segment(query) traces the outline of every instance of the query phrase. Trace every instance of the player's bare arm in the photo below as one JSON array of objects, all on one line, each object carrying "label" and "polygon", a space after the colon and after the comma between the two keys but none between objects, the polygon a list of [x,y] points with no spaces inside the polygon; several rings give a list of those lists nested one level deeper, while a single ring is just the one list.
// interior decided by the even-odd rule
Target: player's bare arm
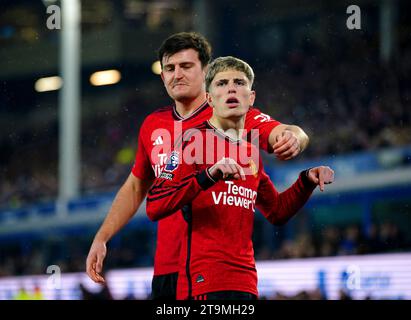
[{"label": "player's bare arm", "polygon": [[304,151],[307,146],[309,142],[308,135],[299,127],[295,125],[281,124],[272,129],[269,138],[269,143],[272,147],[275,155],[279,160],[289,160],[295,157],[299,154]]},{"label": "player's bare arm", "polygon": [[123,185],[118,192],[108,213],[102,225],[96,235],[90,248],[86,263],[86,269],[87,273],[92,280],[98,283],[104,283],[105,281],[101,273],[103,269],[103,264],[107,251],[106,244],[135,214],[145,197],[152,183],[152,180],[143,180],[136,177],[131,173]]}]

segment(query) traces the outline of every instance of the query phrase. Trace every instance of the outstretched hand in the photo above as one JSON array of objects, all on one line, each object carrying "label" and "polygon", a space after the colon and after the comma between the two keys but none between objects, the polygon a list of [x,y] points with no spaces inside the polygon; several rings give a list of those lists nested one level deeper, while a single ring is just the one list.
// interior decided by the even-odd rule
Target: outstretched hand
[{"label": "outstretched hand", "polygon": [[309,180],[315,184],[320,186],[320,190],[324,192],[324,185],[332,183],[334,180],[334,172],[330,167],[326,166],[318,166],[320,167],[315,167],[310,169],[307,176]]}]

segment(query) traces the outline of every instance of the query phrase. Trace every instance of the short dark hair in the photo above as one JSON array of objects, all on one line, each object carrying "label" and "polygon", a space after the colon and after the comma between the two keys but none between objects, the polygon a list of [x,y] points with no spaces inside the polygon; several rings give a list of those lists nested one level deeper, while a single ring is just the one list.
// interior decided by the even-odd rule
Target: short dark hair
[{"label": "short dark hair", "polygon": [[193,49],[198,52],[199,58],[203,68],[208,65],[211,59],[211,55],[212,49],[210,44],[205,37],[198,33],[194,32],[180,32],[170,36],[163,42],[158,51],[158,57],[162,66],[162,60],[164,56],[170,56],[182,50],[189,49]]}]

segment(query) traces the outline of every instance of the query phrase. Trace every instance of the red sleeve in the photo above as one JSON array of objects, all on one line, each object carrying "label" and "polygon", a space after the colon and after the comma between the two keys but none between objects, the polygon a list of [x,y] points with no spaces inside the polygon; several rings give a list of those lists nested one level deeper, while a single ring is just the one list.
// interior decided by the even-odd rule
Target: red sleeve
[{"label": "red sleeve", "polygon": [[[255,145],[256,145],[255,139],[258,136],[259,140],[259,148],[264,150],[268,152],[272,152],[272,148],[268,144],[268,140],[271,130],[278,125],[282,123],[272,118],[268,115],[261,112],[258,108],[251,107],[246,116],[245,124],[245,128],[247,131],[248,138],[247,140]],[[252,129],[258,129],[258,134],[259,135],[253,136],[251,132]]]},{"label": "red sleeve", "polygon": [[[168,158],[166,166],[158,178],[155,179],[154,183],[148,192],[146,206],[146,211],[149,218],[154,221],[167,217],[189,203],[203,190],[205,190],[216,183],[209,175],[207,170],[197,171],[196,164],[188,165],[178,159],[179,153],[173,151]],[[172,164],[173,154],[175,156]]]},{"label": "red sleeve", "polygon": [[262,170],[258,190],[256,204],[263,214],[272,224],[279,225],[284,224],[300,210],[308,200],[316,186],[309,181],[306,175],[306,171],[302,172],[296,182],[286,190],[280,193],[276,190],[268,175]]},{"label": "red sleeve", "polygon": [[150,159],[145,146],[145,143],[149,142],[150,143],[151,141],[146,134],[147,130],[145,130],[147,126],[147,118],[141,126],[139,131],[137,151],[136,153],[135,160],[132,170],[133,175],[143,180],[151,180],[155,178],[155,176],[152,168]]}]

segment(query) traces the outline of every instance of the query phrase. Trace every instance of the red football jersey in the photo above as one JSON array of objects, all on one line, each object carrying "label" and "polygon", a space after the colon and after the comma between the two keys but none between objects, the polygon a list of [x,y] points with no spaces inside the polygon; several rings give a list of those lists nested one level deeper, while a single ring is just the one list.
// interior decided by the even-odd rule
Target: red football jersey
[{"label": "red football jersey", "polygon": [[[170,106],[159,109],[148,116],[144,121],[140,129],[136,157],[132,172],[137,177],[141,179],[152,179],[158,177],[165,165],[169,151],[176,137],[181,136],[181,133],[202,123],[211,118],[213,112],[211,107],[205,102],[187,117],[183,118],[178,113],[175,106]],[[181,243],[181,235],[184,224],[180,214],[176,214],[168,217],[158,222],[157,231],[157,240],[154,264],[154,275],[161,275],[171,273],[178,272],[178,265]],[[245,123],[245,133],[250,134],[252,129],[258,130],[260,148],[267,151],[269,150],[268,139],[271,130],[280,123],[253,107],[247,112]]]},{"label": "red football jersey", "polygon": [[[255,208],[259,208],[267,219],[274,224],[281,224],[286,222],[305,204],[315,187],[305,176],[301,175],[291,187],[282,193],[278,193],[268,176],[264,171],[259,153],[255,146],[243,140],[234,141],[207,122],[196,128],[197,137],[193,134],[194,130],[189,130],[184,134],[189,137],[183,140],[181,147],[175,146],[163,171],[150,189],[147,198],[147,214],[153,221],[177,215],[183,217],[187,223],[184,229],[177,290],[177,299],[182,299],[217,291],[242,291],[257,295],[257,280],[252,239]],[[207,169],[223,157],[233,158],[244,169],[246,180],[223,180],[216,182],[210,177]],[[185,152],[195,140],[202,142],[205,152],[197,154],[193,163],[186,163],[189,153]],[[173,213],[182,208],[182,213]],[[202,134],[202,139],[198,138],[198,133]]]},{"label": "red football jersey", "polygon": [[[278,193],[268,176],[264,171],[259,153],[255,146],[243,140],[233,141],[206,121],[203,125],[194,128],[203,135],[202,140],[192,134],[193,130],[186,131],[185,135],[192,138],[183,139],[182,148],[174,147],[170,154],[169,160],[160,176],[156,179],[147,196],[147,214],[152,220],[167,219],[178,211],[177,215],[183,217],[187,223],[183,231],[183,236],[177,291],[177,299],[182,299],[217,291],[243,291],[257,295],[257,276],[252,239],[255,207],[259,208],[264,215],[271,223],[282,224],[292,217],[305,204],[315,187],[302,174],[293,185],[282,193]],[[207,169],[224,156],[232,158],[243,167],[246,174],[246,180],[228,180],[215,182],[209,175]],[[205,151],[197,154],[192,164],[186,161],[190,153],[186,152],[195,140],[200,140]],[[210,154],[214,158],[210,162]]]}]

